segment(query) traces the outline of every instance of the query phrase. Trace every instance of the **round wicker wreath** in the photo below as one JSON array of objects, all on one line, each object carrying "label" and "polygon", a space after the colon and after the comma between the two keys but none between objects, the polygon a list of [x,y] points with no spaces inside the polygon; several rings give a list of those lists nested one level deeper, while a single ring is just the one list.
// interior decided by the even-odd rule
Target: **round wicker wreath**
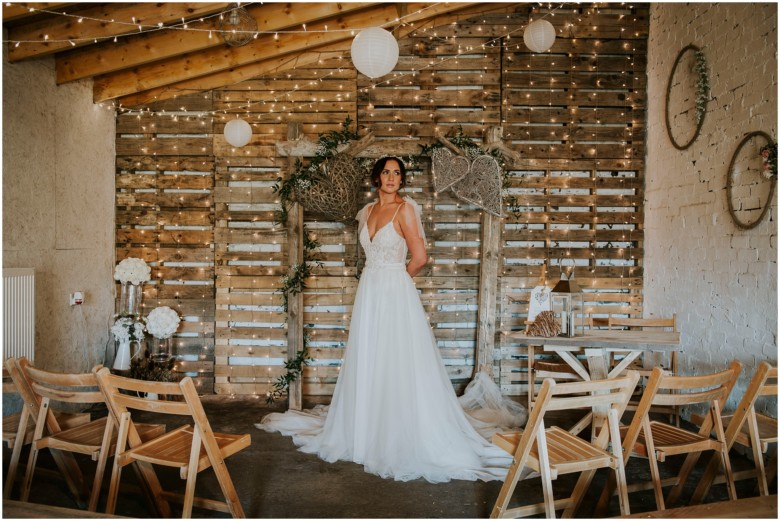
[{"label": "round wicker wreath", "polygon": [[297,186],[295,191],[297,200],[301,203],[306,210],[323,214],[327,218],[342,222],[349,223],[353,221],[359,209],[360,190],[365,174],[358,160],[346,154],[337,154],[323,162],[319,172],[313,176],[311,184],[305,187]]}]

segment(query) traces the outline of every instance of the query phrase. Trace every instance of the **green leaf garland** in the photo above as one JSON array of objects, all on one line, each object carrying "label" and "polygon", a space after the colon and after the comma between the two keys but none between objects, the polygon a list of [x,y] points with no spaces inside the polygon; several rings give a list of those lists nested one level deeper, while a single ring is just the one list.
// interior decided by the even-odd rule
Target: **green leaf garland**
[{"label": "green leaf garland", "polygon": [[698,75],[697,84],[696,107],[696,118],[697,124],[701,123],[705,115],[710,93],[710,88],[705,54],[699,49],[695,54],[694,72]]},{"label": "green leaf garland", "polygon": [[[306,289],[306,281],[311,275],[311,263],[318,267],[322,267],[323,263],[310,258],[310,254],[321,245],[310,236],[308,231],[304,226],[303,233],[303,263],[292,265],[290,274],[282,277],[282,287],[278,290],[283,296],[283,303],[282,307],[285,314],[288,314],[289,296],[301,293]],[[303,367],[313,360],[308,353],[308,335],[303,335],[303,349],[299,351],[294,359],[287,360],[284,365],[287,371],[277,379],[267,397],[267,402],[271,404],[287,392],[291,383],[297,380],[302,373]]]}]

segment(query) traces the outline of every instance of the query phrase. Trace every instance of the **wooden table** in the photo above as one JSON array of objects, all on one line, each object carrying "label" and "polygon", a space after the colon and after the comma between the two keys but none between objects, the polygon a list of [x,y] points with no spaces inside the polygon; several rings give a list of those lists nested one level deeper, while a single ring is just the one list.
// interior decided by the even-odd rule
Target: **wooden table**
[{"label": "wooden table", "polygon": [[[678,349],[680,341],[680,333],[671,331],[649,330],[589,330],[583,335],[572,337],[540,337],[528,336],[523,332],[516,332],[507,336],[513,341],[529,347],[529,386],[533,385],[533,356],[534,346],[541,346],[544,351],[557,353],[583,380],[596,380],[616,377],[638,357],[645,351],[669,351]],[[619,352],[625,355],[615,367],[610,368],[609,356],[611,352]],[[607,412],[594,409],[594,425],[601,426]],[[583,352],[588,362],[587,367],[575,356]],[[590,423],[591,418],[587,418],[574,429],[582,429]],[[529,389],[529,405],[533,390]]]},{"label": "wooden table", "polygon": [[[557,353],[580,376],[585,380],[594,380],[614,377],[619,374],[640,355],[646,351],[667,351],[676,350],[680,342],[680,332],[666,331],[602,330],[591,330],[580,336],[570,337],[538,337],[528,336],[521,332],[512,333],[508,336],[514,341],[527,346],[542,346],[544,351]],[[609,368],[609,352],[618,352],[625,353],[625,357],[613,368]],[[587,369],[575,355],[583,351],[588,361]]]}]

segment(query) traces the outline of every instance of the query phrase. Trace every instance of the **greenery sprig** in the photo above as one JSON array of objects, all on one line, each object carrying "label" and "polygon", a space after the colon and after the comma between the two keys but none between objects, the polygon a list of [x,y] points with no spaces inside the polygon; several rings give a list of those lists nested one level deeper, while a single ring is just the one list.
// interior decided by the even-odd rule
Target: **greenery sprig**
[{"label": "greenery sprig", "polygon": [[[278,290],[283,296],[283,311],[288,314],[289,306],[289,296],[301,293],[306,289],[306,281],[311,275],[311,264],[322,268],[323,262],[311,259],[311,253],[321,245],[309,233],[304,226],[303,233],[303,261],[299,264],[294,264],[291,268],[291,273],[282,277],[282,287]],[[294,359],[288,360],[284,364],[286,371],[283,375],[279,376],[273,386],[272,391],[268,393],[267,402],[272,403],[287,392],[291,383],[295,381],[302,373],[303,367],[313,360],[308,353],[308,335],[303,335],[303,346]]]},{"label": "greenery sprig", "polygon": [[359,139],[357,133],[349,129],[352,121],[348,116],[342,125],[342,130],[320,134],[314,157],[306,164],[300,159],[296,159],[295,170],[287,178],[279,177],[273,188],[274,192],[279,194],[281,207],[277,214],[278,221],[282,223],[286,222],[289,208],[294,200],[296,190],[304,190],[310,188],[317,180],[317,175],[323,163],[337,153],[340,145]]},{"label": "greenery sprig", "polygon": [[695,52],[695,63],[693,69],[697,76],[696,114],[696,124],[700,124],[705,115],[710,93],[710,88],[705,54],[701,50]]}]

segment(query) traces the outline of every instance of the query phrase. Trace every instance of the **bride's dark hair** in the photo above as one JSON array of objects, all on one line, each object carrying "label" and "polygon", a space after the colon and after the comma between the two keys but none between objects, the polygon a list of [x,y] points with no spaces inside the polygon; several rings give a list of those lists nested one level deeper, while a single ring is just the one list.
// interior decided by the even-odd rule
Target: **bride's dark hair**
[{"label": "bride's dark hair", "polygon": [[390,160],[394,160],[399,164],[401,175],[401,183],[400,188],[404,188],[406,183],[406,169],[404,163],[400,158],[393,156],[386,156],[377,160],[372,169],[371,178],[372,185],[378,188],[381,184],[380,177],[381,173],[385,168],[386,163]]}]

